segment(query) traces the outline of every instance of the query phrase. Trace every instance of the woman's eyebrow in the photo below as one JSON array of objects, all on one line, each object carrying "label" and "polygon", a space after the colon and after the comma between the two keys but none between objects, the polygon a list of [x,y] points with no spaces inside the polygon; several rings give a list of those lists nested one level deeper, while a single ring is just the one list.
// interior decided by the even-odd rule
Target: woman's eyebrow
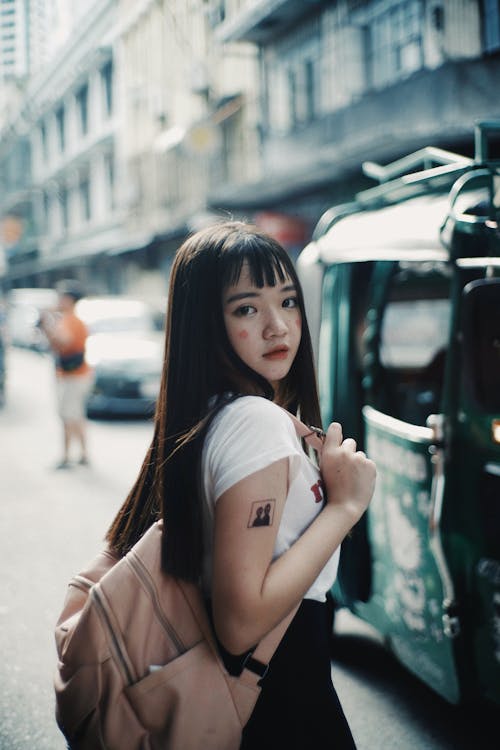
[{"label": "woman's eyebrow", "polygon": [[[229,296],[225,301],[225,304],[227,304],[247,298],[255,298],[260,296],[260,292],[252,291],[243,291]],[[295,284],[289,284],[280,288],[280,293],[284,293],[291,292],[296,290]]]},{"label": "woman's eyebrow", "polygon": [[225,301],[226,304],[229,304],[235,301],[241,300],[247,298],[254,298],[259,296],[258,292],[249,291],[247,292],[240,292],[232,295],[228,297]]}]

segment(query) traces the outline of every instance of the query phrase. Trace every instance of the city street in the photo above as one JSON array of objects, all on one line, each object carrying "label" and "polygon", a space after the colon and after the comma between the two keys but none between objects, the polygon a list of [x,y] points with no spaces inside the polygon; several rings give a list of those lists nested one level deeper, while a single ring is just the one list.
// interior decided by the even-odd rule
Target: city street
[{"label": "city street", "polygon": [[[91,421],[89,425],[90,466],[54,471],[60,449],[60,428],[55,412],[51,361],[48,357],[12,348],[8,354],[8,380],[6,405],[0,412],[1,531],[2,593],[0,604],[0,644],[3,655],[0,685],[0,750],[64,750],[65,743],[54,721],[52,678],[55,662],[54,625],[63,602],[67,581],[100,549],[105,530],[133,482],[151,435],[151,423],[140,421]],[[497,742],[488,738],[487,725],[476,719],[474,723],[466,711],[453,709],[395,664],[376,638],[352,618],[340,613],[333,667],[334,681],[360,750],[486,750],[497,746]]]}]

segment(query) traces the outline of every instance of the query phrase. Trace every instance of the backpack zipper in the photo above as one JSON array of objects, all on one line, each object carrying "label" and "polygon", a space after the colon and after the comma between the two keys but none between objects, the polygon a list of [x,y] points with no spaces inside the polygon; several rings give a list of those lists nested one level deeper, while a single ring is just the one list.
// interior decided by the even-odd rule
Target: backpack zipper
[{"label": "backpack zipper", "polygon": [[130,552],[125,558],[148,592],[152,602],[154,610],[158,619],[179,653],[183,653],[188,650],[169,621],[165,616],[158,600],[158,594],[153,580],[149,572],[140,559],[134,552]]},{"label": "backpack zipper", "polygon": [[95,581],[93,581],[81,575],[76,575],[70,580],[69,585],[79,589],[83,591],[90,591],[93,586],[95,585]]},{"label": "backpack zipper", "polygon": [[98,613],[111,638],[113,651],[115,652],[115,657],[122,669],[122,671],[125,677],[125,681],[129,686],[135,683],[129,668],[129,665],[118,640],[115,633],[105,606],[95,585],[90,592],[90,597],[92,597],[97,606]]}]

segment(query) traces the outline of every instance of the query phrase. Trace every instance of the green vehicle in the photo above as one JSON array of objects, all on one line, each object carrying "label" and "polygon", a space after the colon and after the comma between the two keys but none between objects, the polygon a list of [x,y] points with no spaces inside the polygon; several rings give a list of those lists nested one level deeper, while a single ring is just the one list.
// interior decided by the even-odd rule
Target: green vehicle
[{"label": "green vehicle", "polygon": [[357,194],[353,202],[332,208],[320,219],[311,242],[297,259],[316,353],[323,422],[341,421],[346,436],[352,436],[377,464],[377,486],[371,505],[342,547],[339,577],[331,592],[335,607],[345,607],[377,629],[399,661],[452,705],[473,701],[500,704],[500,160],[492,156],[500,135],[500,121],[477,124],[475,159],[428,147],[384,167],[369,163],[364,170],[381,184]]}]

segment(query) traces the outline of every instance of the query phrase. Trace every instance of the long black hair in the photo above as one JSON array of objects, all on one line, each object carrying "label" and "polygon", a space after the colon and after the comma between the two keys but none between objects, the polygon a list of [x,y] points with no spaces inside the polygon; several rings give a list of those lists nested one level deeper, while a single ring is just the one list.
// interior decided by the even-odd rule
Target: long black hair
[{"label": "long black hair", "polygon": [[[162,563],[165,570],[187,580],[199,581],[203,556],[202,510],[200,492],[200,463],[204,437],[213,417],[228,399],[244,395],[257,395],[273,399],[308,423],[320,426],[321,422],[312,349],[301,287],[292,261],[280,244],[251,225],[241,222],[225,222],[202,230],[189,237],[177,251],[171,271],[168,299],[163,373],[155,416],[153,439],[135,484],[113,522],[106,537],[112,548],[119,554],[125,554],[156,518],[164,518]],[[302,332],[297,354],[288,374],[275,394],[271,385],[237,356],[229,342],[223,318],[223,292],[228,286],[237,283],[244,263],[248,267],[252,282],[259,287],[281,283],[289,276],[294,284],[302,319]]]}]

